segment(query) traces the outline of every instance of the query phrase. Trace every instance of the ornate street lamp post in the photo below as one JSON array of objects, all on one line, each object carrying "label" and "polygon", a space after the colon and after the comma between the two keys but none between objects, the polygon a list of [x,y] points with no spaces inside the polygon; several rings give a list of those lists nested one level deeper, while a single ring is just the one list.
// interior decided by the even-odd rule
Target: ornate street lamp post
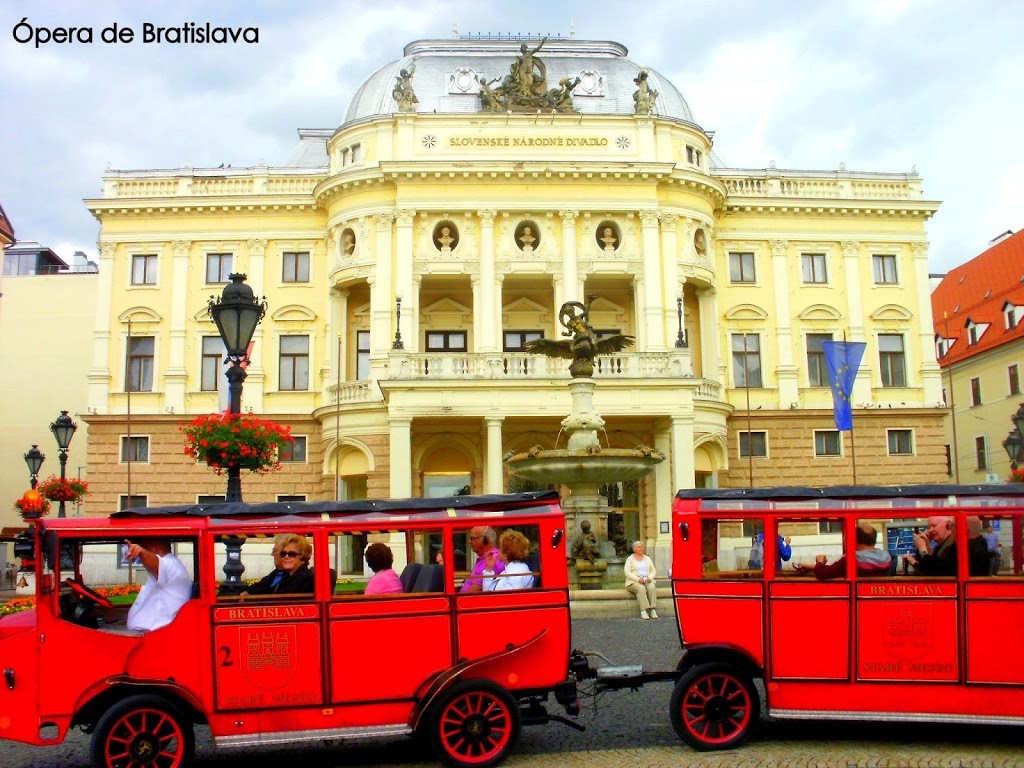
[{"label": "ornate street lamp post", "polygon": [[404,344],[402,340],[400,327],[401,313],[401,305],[402,301],[401,297],[396,297],[396,307],[395,311],[396,317],[396,329],[395,336],[392,348],[398,350],[404,349]]},{"label": "ornate street lamp post", "polygon": [[[211,297],[208,308],[227,350],[226,362],[231,364],[225,374],[229,383],[229,414],[239,414],[243,382],[247,376],[243,363],[248,364],[248,348],[256,328],[266,311],[266,300],[258,301],[251,287],[245,283],[246,274],[234,273],[229,275],[230,283],[226,285],[219,300]],[[227,502],[241,501],[240,467],[233,463],[228,469]]]},{"label": "ornate street lamp post", "polygon": [[[68,414],[68,410],[62,410],[60,416],[49,426],[57,443],[59,450],[60,476],[61,480],[66,479],[66,468],[69,446],[74,434],[77,429],[77,425]],[[65,500],[62,498],[59,502],[58,518],[66,518]]]},{"label": "ornate street lamp post", "polygon": [[1014,425],[1014,429],[1010,431],[1007,437],[1002,444],[1009,457],[1011,470],[1017,470],[1020,464],[1024,463],[1024,402],[1011,418]]},{"label": "ornate street lamp post", "polygon": [[24,458],[30,475],[30,488],[35,489],[38,483],[38,475],[46,456],[39,450],[37,445],[33,444],[29,451],[24,454]]},{"label": "ornate street lamp post", "polygon": [[682,296],[677,296],[677,316],[678,326],[677,337],[675,343],[675,348],[683,348],[687,347],[687,342],[683,328],[683,300]]}]

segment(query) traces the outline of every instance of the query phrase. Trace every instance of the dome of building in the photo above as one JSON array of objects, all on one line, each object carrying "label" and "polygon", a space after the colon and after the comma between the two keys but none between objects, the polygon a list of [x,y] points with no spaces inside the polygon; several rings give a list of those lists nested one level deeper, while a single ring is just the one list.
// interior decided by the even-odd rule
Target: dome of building
[{"label": "dome of building", "polygon": [[[416,97],[415,113],[477,113],[482,110],[480,96],[481,82],[499,81],[509,73],[524,43],[533,51],[541,42],[540,38],[475,38],[469,39],[416,41],[405,46],[403,57],[384,66],[367,78],[354,95],[345,116],[344,123],[401,111],[393,93],[402,70],[412,71],[411,84]],[[589,41],[558,38],[544,41],[536,56],[546,67],[546,88],[557,88],[562,78],[581,79],[572,92],[573,107],[581,114],[634,115],[633,93],[638,87],[634,81],[640,71],[647,69],[649,87],[658,92],[653,114],[693,123],[691,109],[677,88],[662,75],[627,58],[627,49],[619,43],[608,41]]]}]

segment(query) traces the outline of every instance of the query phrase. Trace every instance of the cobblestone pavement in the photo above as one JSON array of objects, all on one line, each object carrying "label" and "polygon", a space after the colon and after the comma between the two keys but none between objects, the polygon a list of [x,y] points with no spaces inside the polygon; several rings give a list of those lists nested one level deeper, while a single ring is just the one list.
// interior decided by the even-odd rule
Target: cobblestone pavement
[{"label": "cobblestone pavement", "polygon": [[[752,739],[737,749],[698,753],[681,743],[669,723],[668,707],[672,683],[654,683],[636,691],[621,691],[581,699],[585,710],[577,720],[587,728],[582,733],[556,723],[525,729],[516,750],[504,765],[513,768],[620,768],[891,768],[1024,768],[1024,728],[910,724],[779,722],[764,723]],[[435,768],[439,765],[411,740],[343,745],[309,745],[254,749],[214,750],[207,732],[198,730],[195,768],[218,768],[240,764],[299,765],[305,768],[393,766]],[[598,651],[617,664],[642,663],[646,671],[674,669],[681,652],[673,620],[642,621],[636,618],[574,621],[574,640],[578,649]],[[0,768],[86,768],[88,762],[88,736],[75,732],[58,748],[36,748],[0,742]]]}]

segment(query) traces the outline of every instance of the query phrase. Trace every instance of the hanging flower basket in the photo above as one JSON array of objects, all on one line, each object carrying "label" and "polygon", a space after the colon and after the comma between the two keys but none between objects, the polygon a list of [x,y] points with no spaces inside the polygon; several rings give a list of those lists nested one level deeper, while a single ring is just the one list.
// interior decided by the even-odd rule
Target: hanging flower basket
[{"label": "hanging flower basket", "polygon": [[25,492],[22,497],[16,500],[13,507],[18,511],[24,520],[29,520],[36,519],[47,514],[50,509],[49,501],[37,490],[32,489]]},{"label": "hanging flower basket", "polygon": [[181,429],[185,439],[185,454],[199,461],[204,461],[220,474],[222,470],[234,467],[259,473],[266,473],[280,468],[279,450],[291,444],[292,439],[289,427],[248,414],[211,414],[198,417]]},{"label": "hanging flower basket", "polygon": [[1024,482],[1024,468],[1012,469],[1011,473],[1008,479],[1008,482],[1017,483]]},{"label": "hanging flower basket", "polygon": [[88,483],[80,478],[60,478],[56,476],[50,476],[38,484],[37,489],[41,495],[50,501],[78,502],[88,493]]}]

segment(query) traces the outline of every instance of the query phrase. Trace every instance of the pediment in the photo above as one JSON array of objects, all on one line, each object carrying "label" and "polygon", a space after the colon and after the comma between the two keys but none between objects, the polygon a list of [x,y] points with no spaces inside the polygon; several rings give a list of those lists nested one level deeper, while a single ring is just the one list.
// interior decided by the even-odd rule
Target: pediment
[{"label": "pediment", "polygon": [[312,321],[316,319],[316,313],[306,306],[295,304],[283,306],[271,314],[271,318],[276,321],[283,322],[291,322]]},{"label": "pediment", "polygon": [[724,313],[724,317],[729,320],[767,320],[768,316],[767,312],[760,307],[750,304],[739,304],[730,308]]},{"label": "pediment", "polygon": [[841,314],[838,310],[831,306],[823,304],[813,304],[803,309],[799,314],[799,318],[805,321],[839,321],[841,318]]},{"label": "pediment", "polygon": [[430,323],[437,327],[444,325],[455,327],[461,327],[471,323],[472,315],[472,309],[449,298],[445,297],[423,308],[421,312],[421,318],[430,318]]},{"label": "pediment", "polygon": [[162,317],[154,310],[148,307],[140,306],[136,306],[125,310],[118,316],[119,321],[123,323],[158,323],[162,322]]},{"label": "pediment", "polygon": [[904,307],[896,304],[887,304],[879,307],[870,315],[871,319],[877,321],[910,321],[914,315]]},{"label": "pediment", "polygon": [[507,328],[535,328],[544,327],[547,322],[548,310],[543,306],[527,298],[522,297],[504,306],[502,316],[503,326]]}]

